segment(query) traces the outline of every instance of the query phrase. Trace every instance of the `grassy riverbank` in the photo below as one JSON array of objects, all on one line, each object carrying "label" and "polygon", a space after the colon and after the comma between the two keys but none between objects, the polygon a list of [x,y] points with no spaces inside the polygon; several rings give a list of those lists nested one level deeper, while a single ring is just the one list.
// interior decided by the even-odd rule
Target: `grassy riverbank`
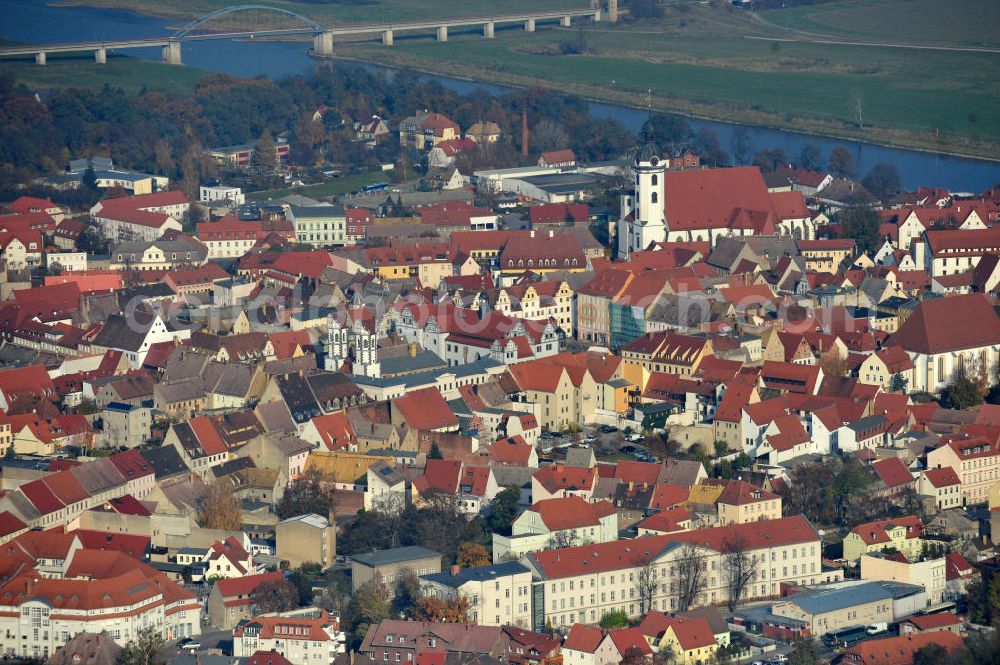
[{"label": "grassy riverbank", "polygon": [[[905,147],[996,158],[1000,144],[1000,115],[990,112],[1000,98],[1000,83],[993,74],[1000,68],[1000,53],[913,49],[821,43],[737,11],[699,5],[670,10],[662,21],[615,26],[600,24],[528,34],[509,29],[490,42],[472,34],[455,36],[445,45],[426,38],[398,39],[390,49],[372,43],[339,45],[339,54],[374,62],[515,85],[549,85],[597,99],[645,107],[648,98],[654,109]],[[985,11],[987,0],[958,0],[967,7],[962,19],[950,28],[942,26],[940,39],[958,37],[976,15],[970,5]],[[874,0],[874,4],[895,8],[910,0]],[[813,6],[813,10],[841,5],[833,3]],[[782,12],[767,12],[766,20]]]},{"label": "grassy riverbank", "polygon": [[109,55],[107,63],[103,65],[95,65],[92,54],[76,56],[50,55],[45,66],[37,66],[32,60],[0,61],[0,75],[7,75],[31,88],[62,88],[73,87],[88,88],[119,87],[130,93],[136,93],[144,88],[179,94],[192,94],[196,83],[208,72],[184,66],[172,66],[125,56]]},{"label": "grassy riverbank", "polygon": [[[517,28],[498,29],[496,40],[484,40],[477,30],[453,31],[447,43],[436,43],[430,35],[396,35],[396,45],[388,49],[371,41],[337,41],[335,51],[341,57],[517,86],[543,85],[606,101],[660,110],[911,148],[996,158],[1000,151],[1000,114],[992,112],[1000,100],[1000,32],[1000,4],[994,0],[953,0],[943,9],[939,0],[843,0],[751,14],[723,3],[669,5],[662,20],[614,24],[580,21],[569,29],[544,28],[529,34]],[[315,4],[290,0],[279,5],[330,22],[376,22],[442,15],[438,0],[386,0]],[[145,12],[190,17],[230,4],[230,0],[67,0],[89,5],[122,7]],[[472,16],[587,5],[587,0],[514,0],[500,7],[492,0],[468,0],[455,13]]]}]

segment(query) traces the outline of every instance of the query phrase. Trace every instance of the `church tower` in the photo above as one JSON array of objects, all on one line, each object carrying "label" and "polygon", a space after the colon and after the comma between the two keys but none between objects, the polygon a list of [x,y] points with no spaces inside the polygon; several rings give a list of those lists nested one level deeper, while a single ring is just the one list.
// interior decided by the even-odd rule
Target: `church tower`
[{"label": "church tower", "polygon": [[619,224],[618,242],[619,248],[619,258],[627,260],[631,253],[644,250],[652,243],[666,241],[666,227],[663,203],[664,181],[666,162],[660,159],[656,146],[650,143],[643,146],[636,154],[634,164],[635,182],[634,193],[625,197],[630,205],[622,205],[623,216]]},{"label": "church tower", "polygon": [[372,378],[381,378],[381,370],[377,355],[377,335],[358,325],[355,334],[355,359],[353,365],[353,374]]},{"label": "church tower", "polygon": [[348,330],[339,323],[331,313],[327,318],[327,333],[325,343],[325,351],[324,370],[333,372],[339,371],[348,357],[349,349],[349,341]]}]

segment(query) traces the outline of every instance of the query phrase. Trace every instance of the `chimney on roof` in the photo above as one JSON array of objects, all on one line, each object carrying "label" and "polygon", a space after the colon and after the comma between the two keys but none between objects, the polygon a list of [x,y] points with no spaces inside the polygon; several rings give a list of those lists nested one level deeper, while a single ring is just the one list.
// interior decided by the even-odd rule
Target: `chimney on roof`
[{"label": "chimney on roof", "polygon": [[461,569],[460,565],[455,564],[450,567],[450,572],[451,576],[456,576],[460,573]]},{"label": "chimney on roof", "polygon": [[535,237],[535,230],[533,229],[531,230],[530,231],[530,237],[533,238]]}]

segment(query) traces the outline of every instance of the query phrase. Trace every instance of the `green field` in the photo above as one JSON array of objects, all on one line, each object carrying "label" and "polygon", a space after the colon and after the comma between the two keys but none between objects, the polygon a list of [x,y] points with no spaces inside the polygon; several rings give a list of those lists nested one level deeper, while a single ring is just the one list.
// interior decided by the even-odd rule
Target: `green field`
[{"label": "green field", "polygon": [[109,56],[106,65],[95,65],[92,54],[85,57],[50,56],[47,65],[39,66],[28,60],[0,61],[0,75],[11,75],[16,82],[25,84],[32,88],[45,87],[67,87],[102,88],[105,84],[123,89],[128,92],[136,92],[144,88],[180,94],[191,94],[197,81],[208,72],[202,70],[168,65],[122,56]]},{"label": "green field", "polygon": [[813,5],[766,12],[764,16],[769,21],[795,30],[834,36],[840,38],[882,42],[891,41],[927,45],[1000,46],[1000,2],[979,0],[950,0],[944,3],[937,0],[846,0],[841,2]]},{"label": "green field", "polygon": [[[912,0],[877,0],[865,2],[833,3],[767,13],[763,22],[742,11],[701,5],[672,9],[659,21],[618,25],[585,24],[586,55],[561,55],[564,50],[581,42],[581,28],[545,30],[530,35],[514,29],[501,32],[493,42],[471,34],[454,36],[446,45],[424,38],[399,39],[391,49],[368,44],[340,44],[339,53],[348,57],[518,85],[546,84],[595,98],[645,106],[648,90],[654,107],[725,120],[740,121],[912,147],[994,156],[1000,143],[1000,114],[992,112],[1000,98],[1000,53],[908,49],[814,43],[769,22],[792,10],[803,20],[832,13],[845,23],[853,10],[859,12],[858,23],[875,32],[867,18],[873,5],[883,8],[893,16],[909,7]],[[971,31],[977,16],[993,12],[994,0],[958,0],[961,19],[938,30],[939,43],[961,44],[974,34],[986,35],[990,30]],[[857,123],[857,104],[861,105],[863,130]],[[924,23],[918,23],[913,34],[922,34]],[[898,27],[894,39],[906,32]]]},{"label": "green field", "polygon": [[[396,35],[396,45],[388,49],[372,41],[336,41],[335,51],[338,56],[518,86],[544,85],[598,99],[645,107],[648,95],[654,109],[903,146],[993,157],[1000,153],[1000,114],[995,112],[1000,96],[1000,0],[841,0],[751,14],[719,1],[708,4],[669,4],[662,20],[610,24],[579,20],[570,29],[553,29],[549,24],[532,35],[512,27],[497,30],[497,40],[484,40],[475,29],[452,32],[448,43],[436,43],[430,35]],[[322,22],[375,22],[446,16],[476,16],[588,6],[590,0],[514,0],[502,5],[492,0],[469,0],[447,8],[437,0],[346,0],[340,3],[273,2],[269,4],[305,13]],[[83,4],[121,7],[154,13],[189,17],[232,4],[232,0],[69,0]],[[584,44],[584,55],[565,55]],[[874,43],[870,45],[823,43],[833,41]],[[987,48],[993,51],[945,50]]]},{"label": "green field", "polygon": [[389,182],[391,178],[391,173],[380,171],[373,171],[360,174],[349,175],[322,183],[291,188],[285,188],[247,193],[248,200],[263,201],[270,199],[278,199],[293,193],[315,198],[319,198],[343,194],[359,190],[366,185],[381,182]]}]

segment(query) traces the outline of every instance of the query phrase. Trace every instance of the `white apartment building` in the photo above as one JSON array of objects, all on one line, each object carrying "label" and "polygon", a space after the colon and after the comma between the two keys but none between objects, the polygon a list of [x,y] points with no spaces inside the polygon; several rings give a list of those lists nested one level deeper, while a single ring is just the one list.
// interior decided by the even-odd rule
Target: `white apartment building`
[{"label": "white apartment building", "polygon": [[297,665],[331,665],[338,654],[346,653],[346,634],[341,630],[339,618],[328,614],[325,610],[307,608],[299,611],[264,614],[249,620],[240,621],[233,630],[233,655],[238,658],[248,658],[258,651],[275,651]]},{"label": "white apartment building", "polygon": [[806,518],[800,516],[598,544],[578,546],[529,554],[521,562],[533,571],[535,604],[542,603],[543,610],[534,612],[534,630],[541,630],[548,621],[554,627],[569,627],[576,623],[595,623],[609,611],[623,610],[631,617],[639,617],[644,610],[682,611],[681,592],[683,571],[699,564],[703,568],[704,584],[691,606],[724,603],[729,593],[725,578],[725,567],[731,545],[738,542],[752,562],[754,573],[742,599],[746,601],[779,595],[781,584],[819,584],[841,579],[842,572],[823,570],[820,537]]},{"label": "white apartment building", "polygon": [[525,628],[531,627],[532,589],[532,571],[518,562],[507,562],[462,570],[456,565],[448,572],[421,575],[421,585],[425,592],[443,599],[448,599],[460,595],[469,600],[469,621],[482,626],[500,626],[509,625]]}]

